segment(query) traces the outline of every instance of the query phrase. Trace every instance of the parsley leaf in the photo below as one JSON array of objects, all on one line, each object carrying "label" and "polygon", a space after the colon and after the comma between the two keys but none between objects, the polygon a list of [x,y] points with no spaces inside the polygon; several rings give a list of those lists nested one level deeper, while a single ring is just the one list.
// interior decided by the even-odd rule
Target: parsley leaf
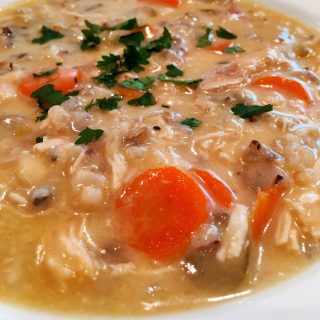
[{"label": "parsley leaf", "polygon": [[126,80],[121,83],[120,84],[121,87],[129,89],[145,91],[149,90],[151,88],[155,81],[155,78],[153,77],[148,76],[143,78],[137,79],[130,79]]},{"label": "parsley leaf", "polygon": [[72,91],[66,94],[65,97],[77,96],[80,92],[79,90],[75,90],[73,91]]},{"label": "parsley leaf", "polygon": [[126,46],[140,46],[141,44],[145,39],[144,34],[140,31],[132,33],[131,34],[122,36],[119,38],[119,42],[125,45]]},{"label": "parsley leaf", "polygon": [[175,78],[179,76],[183,76],[184,72],[176,67],[175,65],[171,64],[170,64],[166,66],[167,68],[166,76],[170,77]]},{"label": "parsley leaf", "polygon": [[194,85],[198,84],[204,80],[202,79],[194,79],[196,80],[188,79],[175,79],[167,78],[164,74],[160,74],[158,77],[159,80],[163,82],[169,82],[182,85]]},{"label": "parsley leaf", "polygon": [[126,30],[128,31],[139,28],[139,26],[136,18],[134,18],[120,23],[110,28],[110,30]]},{"label": "parsley leaf", "polygon": [[35,140],[36,144],[44,142],[43,141],[43,137],[36,137],[36,138]]},{"label": "parsley leaf", "polygon": [[172,37],[169,31],[165,26],[164,29],[163,34],[160,38],[153,41],[146,45],[146,49],[150,51],[151,52],[159,52],[163,50],[164,49],[169,49],[172,47],[173,41]]},{"label": "parsley leaf", "polygon": [[75,142],[76,145],[84,144],[87,145],[90,143],[95,141],[101,138],[104,132],[102,129],[96,129],[98,130],[91,129],[88,127],[79,133],[79,137]]},{"label": "parsley leaf", "polygon": [[245,52],[245,50],[241,47],[238,45],[231,47],[227,47],[222,50],[226,53],[230,53],[231,54]]},{"label": "parsley leaf", "polygon": [[197,47],[203,48],[211,45],[213,37],[211,31],[212,33],[212,29],[211,28],[207,28],[205,34],[198,40]]},{"label": "parsley leaf", "polygon": [[55,39],[59,39],[64,37],[64,35],[57,31],[51,29],[43,25],[40,31],[43,34],[38,38],[36,38],[32,40],[32,43],[43,44]]},{"label": "parsley leaf", "polygon": [[199,120],[195,118],[187,118],[181,122],[181,124],[189,127],[192,129],[199,127],[202,122],[202,121]]},{"label": "parsley leaf", "polygon": [[33,92],[31,96],[37,100],[39,106],[42,110],[40,114],[37,116],[36,121],[41,121],[45,119],[47,117],[49,108],[54,105],[59,105],[63,103],[65,101],[69,99],[69,97],[62,94],[62,91],[55,90],[53,85],[52,84],[48,84],[46,85],[45,85]]},{"label": "parsley leaf", "polygon": [[102,31],[99,25],[92,23],[87,20],[85,20],[85,23],[87,27],[87,29],[84,29],[80,31],[84,34],[84,38],[81,43],[81,49],[83,50],[95,48],[96,46],[100,44],[101,40],[101,38],[97,35]]},{"label": "parsley leaf", "polygon": [[146,106],[144,107],[152,106],[156,104],[156,100],[152,93],[150,92],[146,92],[145,94],[137,99],[133,99],[128,101],[128,104],[134,106]]},{"label": "parsley leaf", "polygon": [[123,56],[124,60],[123,64],[128,70],[132,70],[136,72],[139,72],[144,70],[145,68],[141,65],[145,65],[149,64],[148,58],[149,59],[151,55],[146,48],[141,48],[132,46],[128,46],[124,51],[124,55]]},{"label": "parsley leaf", "polygon": [[119,55],[115,55],[111,54],[108,56],[102,56],[102,60],[98,61],[96,66],[98,67],[101,72],[104,72],[109,73],[118,70],[119,66],[120,66],[121,58]]},{"label": "parsley leaf", "polygon": [[90,110],[93,106],[97,106],[102,110],[107,110],[112,111],[110,110],[118,109],[118,101],[122,100],[122,97],[117,95],[115,95],[108,98],[106,98],[98,99],[87,106],[85,108],[86,111]]},{"label": "parsley leaf", "polygon": [[240,117],[244,119],[259,115],[264,113],[269,112],[273,110],[273,105],[269,104],[260,106],[258,105],[247,106],[243,104],[236,104],[232,109],[231,107],[232,112]]},{"label": "parsley leaf", "polygon": [[225,29],[221,27],[218,27],[220,28],[216,31],[216,35],[220,38],[232,40],[232,39],[236,39],[237,37],[236,35]]},{"label": "parsley leaf", "polygon": [[113,72],[109,73],[102,73],[99,75],[93,78],[94,79],[105,85],[109,88],[112,88],[117,84],[116,77],[121,73],[117,72]]},{"label": "parsley leaf", "polygon": [[57,68],[56,68],[54,69],[53,69],[45,71],[38,73],[33,73],[33,78],[38,78],[46,76],[51,75],[57,71]]}]

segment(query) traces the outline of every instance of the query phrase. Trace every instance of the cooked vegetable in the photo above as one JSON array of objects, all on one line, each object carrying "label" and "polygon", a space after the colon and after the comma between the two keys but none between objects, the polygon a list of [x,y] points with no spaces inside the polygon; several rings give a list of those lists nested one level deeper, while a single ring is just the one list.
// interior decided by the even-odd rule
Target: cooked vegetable
[{"label": "cooked vegetable", "polygon": [[116,86],[114,89],[117,94],[126,98],[131,99],[137,99],[144,95],[144,91],[142,91],[134,89],[130,89],[119,86]]},{"label": "cooked vegetable", "polygon": [[313,101],[312,97],[310,93],[307,89],[300,81],[296,79],[286,78],[279,76],[268,76],[257,79],[253,81],[253,85],[272,89],[281,91],[285,93],[303,101],[306,105],[311,106]]},{"label": "cooked vegetable", "polygon": [[92,142],[99,140],[102,136],[104,132],[102,129],[97,129],[95,130],[88,127],[79,133],[79,137],[75,142],[76,145],[84,144],[87,145]]},{"label": "cooked vegetable", "polygon": [[173,7],[175,8],[179,6],[180,2],[180,0],[138,0],[140,1],[147,2],[151,4],[156,4],[168,6]]},{"label": "cooked vegetable", "polygon": [[146,107],[155,105],[156,104],[156,100],[152,93],[151,92],[147,92],[140,97],[136,99],[129,100],[128,103],[129,105],[134,106],[142,106]]},{"label": "cooked vegetable", "polygon": [[219,39],[215,39],[211,45],[207,47],[207,50],[220,52],[224,52],[225,49],[229,47],[232,43],[231,41],[227,40]]},{"label": "cooked vegetable", "polygon": [[61,91],[65,94],[72,91],[79,84],[84,81],[84,76],[82,71],[78,68],[65,67],[60,69],[53,73],[48,75],[43,75],[40,77],[33,78],[35,77],[32,75],[28,76],[20,81],[18,85],[19,91],[23,94],[30,97],[33,92],[47,84],[52,84],[55,90]]},{"label": "cooked vegetable", "polygon": [[206,207],[206,202],[203,193],[194,180],[178,169],[173,167],[164,167],[162,168],[148,170],[139,176],[130,184],[124,190],[116,203],[117,218],[123,239],[130,245],[145,253],[155,259],[164,260],[180,256],[183,254],[190,240],[192,232],[196,231],[208,218],[208,213]]},{"label": "cooked vegetable", "polygon": [[51,29],[43,25],[40,31],[42,35],[38,38],[33,39],[32,42],[32,43],[41,44],[41,45],[53,40],[63,38],[64,36],[64,35],[57,31]]},{"label": "cooked vegetable", "polygon": [[231,107],[232,112],[240,117],[245,119],[260,115],[264,113],[269,112],[273,110],[273,106],[269,104],[260,106],[258,105],[254,105],[250,106],[242,104],[235,104],[237,105],[232,108]]},{"label": "cooked vegetable", "polygon": [[277,207],[285,192],[286,188],[281,184],[276,184],[266,191],[260,191],[258,194],[255,207],[252,216],[252,221],[251,230],[252,236],[255,241],[259,241],[265,232],[270,222],[274,216],[276,212]]},{"label": "cooked vegetable", "polygon": [[219,179],[215,177],[207,171],[202,170],[198,169],[192,169],[191,172],[195,174],[197,178],[201,181],[201,183],[212,198],[213,199],[220,205],[224,207],[228,208],[233,204],[234,198],[233,194],[229,187],[222,181]]}]

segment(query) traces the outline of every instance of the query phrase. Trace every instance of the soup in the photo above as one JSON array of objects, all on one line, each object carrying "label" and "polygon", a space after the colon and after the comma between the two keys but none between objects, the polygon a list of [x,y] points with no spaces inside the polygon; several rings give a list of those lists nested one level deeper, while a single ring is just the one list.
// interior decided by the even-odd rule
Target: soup
[{"label": "soup", "polygon": [[285,16],[255,4],[230,0],[126,0],[92,1],[76,0],[31,1],[2,11],[0,15],[0,156],[0,296],[3,301],[53,311],[120,315],[175,311],[209,304],[255,291],[299,271],[317,257],[320,232],[319,189],[320,160],[319,91],[320,39],[318,33]]}]

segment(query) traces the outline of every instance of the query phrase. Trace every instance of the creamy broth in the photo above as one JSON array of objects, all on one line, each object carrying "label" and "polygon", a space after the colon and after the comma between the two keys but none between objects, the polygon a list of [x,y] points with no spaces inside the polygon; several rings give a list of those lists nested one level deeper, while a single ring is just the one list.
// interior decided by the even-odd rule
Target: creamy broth
[{"label": "creamy broth", "polygon": [[[130,0],[89,1],[79,0],[30,1],[2,11],[0,15],[0,194],[0,296],[3,301],[54,311],[124,315],[174,311],[206,305],[237,293],[251,293],[301,270],[317,257],[320,232],[319,196],[320,148],[319,104],[320,42],[319,33],[285,16],[258,5],[241,1],[183,0],[175,7],[176,1]],[[140,45],[148,61],[137,66],[137,56],[125,58],[125,46],[119,39],[140,30],[145,38]],[[116,75],[113,84],[101,77],[110,74],[110,67],[97,62],[112,54],[125,60],[115,62]],[[124,80],[154,77],[149,86],[142,84],[143,91],[122,88]],[[90,40],[93,48],[80,48],[84,38],[85,20],[95,24]],[[36,43],[43,25],[58,33],[43,44]],[[52,84],[55,104],[50,102],[48,92],[37,98],[36,90]],[[137,19],[138,27],[121,30],[112,27],[133,18]],[[138,99],[148,91],[150,106],[134,106],[130,100]],[[171,64],[184,72],[175,77],[162,76]],[[87,129],[96,130],[96,138],[78,141]],[[240,118],[235,105],[242,114],[250,109],[257,113]],[[194,84],[177,84],[175,80],[200,80]],[[170,32],[168,44],[163,44],[164,27]],[[101,101],[116,95],[115,101]],[[137,67],[130,71],[129,62]]]}]

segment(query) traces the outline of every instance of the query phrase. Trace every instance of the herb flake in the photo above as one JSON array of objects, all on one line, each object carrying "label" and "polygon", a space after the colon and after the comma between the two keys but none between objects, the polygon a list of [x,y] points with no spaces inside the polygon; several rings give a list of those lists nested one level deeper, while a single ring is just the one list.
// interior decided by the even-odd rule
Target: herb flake
[{"label": "herb flake", "polygon": [[81,30],[84,36],[84,38],[81,43],[81,49],[84,50],[88,49],[92,49],[99,45],[101,41],[101,39],[99,35],[98,34],[102,31],[100,26],[91,22],[87,20],[85,20],[86,29]]},{"label": "herb flake", "polygon": [[255,105],[247,106],[243,104],[236,104],[231,110],[234,114],[239,116],[239,117],[244,119],[253,117],[264,113],[269,112],[273,110],[273,105],[269,104],[260,106],[261,105]]},{"label": "herb flake", "polygon": [[42,35],[39,37],[32,40],[32,43],[40,44],[41,45],[46,43],[50,41],[55,39],[59,39],[64,37],[64,35],[57,31],[51,29],[43,25],[40,31]]},{"label": "herb flake", "polygon": [[36,138],[35,140],[36,144],[44,142],[43,141],[43,137],[36,137]]},{"label": "herb flake", "polygon": [[92,142],[99,140],[102,136],[104,132],[102,129],[97,129],[95,130],[88,127],[79,133],[79,137],[75,142],[76,145],[80,145],[83,144],[87,145]]},{"label": "herb flake", "polygon": [[142,106],[147,107],[152,106],[156,104],[156,100],[152,93],[148,91],[143,95],[137,99],[133,99],[128,101],[128,104],[132,106]]},{"label": "herb flake", "polygon": [[203,81],[203,79],[174,79],[166,77],[164,74],[160,74],[158,77],[159,80],[163,82],[168,82],[181,85],[196,85]]},{"label": "herb flake", "polygon": [[128,89],[138,90],[145,91],[149,90],[153,85],[155,81],[155,78],[150,76],[148,76],[143,78],[137,79],[130,79],[126,80],[119,84],[122,87]]},{"label": "herb flake", "polygon": [[230,40],[237,39],[237,36],[226,29],[225,29],[221,27],[219,27],[219,28],[216,32],[217,37]]},{"label": "herb flake", "polygon": [[57,68],[56,68],[54,69],[53,69],[45,71],[38,73],[33,73],[33,78],[38,78],[51,75],[55,73],[57,70]]},{"label": "herb flake", "polygon": [[131,31],[131,30],[140,28],[140,26],[139,26],[136,18],[134,18],[120,23],[110,28],[110,30],[124,30]]},{"label": "herb flake", "polygon": [[164,74],[168,77],[175,78],[179,76],[183,76],[184,74],[184,72],[178,68],[173,64],[170,64],[166,66],[167,68],[167,72]]},{"label": "herb flake", "polygon": [[212,44],[213,37],[212,34],[212,29],[210,28],[206,28],[206,31],[204,35],[198,40],[197,47],[202,48],[209,46]]},{"label": "herb flake", "polygon": [[128,70],[138,72],[145,70],[146,69],[142,66],[149,64],[149,59],[151,55],[149,51],[145,48],[142,48],[133,46],[129,46],[124,50],[123,59],[124,59],[123,64]]},{"label": "herb flake", "polygon": [[230,47],[228,47],[224,48],[223,51],[223,52],[232,54],[237,53],[241,53],[246,51],[241,47],[238,45]]},{"label": "herb flake", "polygon": [[169,49],[172,47],[173,41],[171,34],[167,28],[165,26],[164,29],[162,36],[160,38],[153,41],[146,45],[146,49],[151,52],[159,52],[163,50],[164,49]]},{"label": "herb flake", "polygon": [[98,99],[94,102],[91,103],[85,107],[85,110],[88,111],[94,106],[98,106],[101,110],[106,110],[110,111],[120,108],[118,107],[118,103],[121,99],[122,101],[122,97],[117,95],[115,95],[108,98],[104,98]]},{"label": "herb flake", "polygon": [[199,127],[202,122],[201,120],[194,118],[187,118],[181,122],[181,124],[189,127],[192,129],[196,129],[195,128]]},{"label": "herb flake", "polygon": [[132,33],[131,34],[122,36],[121,36],[118,41],[126,46],[132,46],[139,47],[141,44],[145,39],[145,38],[144,34],[140,31]]}]

